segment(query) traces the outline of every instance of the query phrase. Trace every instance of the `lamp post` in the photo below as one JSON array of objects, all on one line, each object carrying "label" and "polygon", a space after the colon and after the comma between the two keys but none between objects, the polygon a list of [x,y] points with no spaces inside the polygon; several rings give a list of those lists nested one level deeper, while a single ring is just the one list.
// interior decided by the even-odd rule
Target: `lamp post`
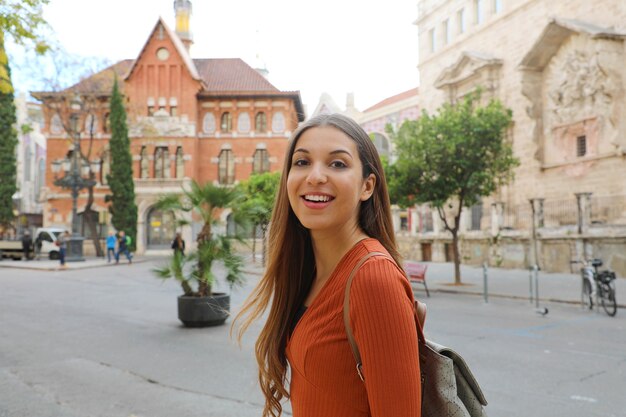
[{"label": "lamp post", "polygon": [[[85,178],[89,173],[89,163],[81,160],[80,141],[80,135],[78,122],[82,108],[82,101],[77,93],[70,102],[70,111],[71,133],[73,144],[73,149],[70,156],[62,160],[57,160],[52,162],[52,169],[55,174],[55,178],[54,185],[71,190],[72,202],[72,233],[67,244],[66,262],[84,261],[83,250],[83,244],[84,238],[80,233],[79,221],[77,213],[77,200],[80,190],[96,185],[96,181],[89,178]],[[56,179],[56,175],[62,166],[65,176]]]}]

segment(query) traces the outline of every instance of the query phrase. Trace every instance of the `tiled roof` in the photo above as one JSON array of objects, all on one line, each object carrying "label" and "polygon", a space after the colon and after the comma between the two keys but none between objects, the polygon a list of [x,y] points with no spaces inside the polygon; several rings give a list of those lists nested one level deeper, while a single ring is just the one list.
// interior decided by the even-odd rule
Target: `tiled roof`
[{"label": "tiled roof", "polygon": [[280,91],[275,87],[262,75],[239,58],[231,58],[229,59],[192,59],[195,65],[201,78],[205,83],[207,92],[262,92],[277,93]]},{"label": "tiled roof", "polygon": [[364,113],[372,111],[386,106],[418,95],[418,88],[413,88],[411,89],[393,96],[387,98],[374,105],[363,111]]}]

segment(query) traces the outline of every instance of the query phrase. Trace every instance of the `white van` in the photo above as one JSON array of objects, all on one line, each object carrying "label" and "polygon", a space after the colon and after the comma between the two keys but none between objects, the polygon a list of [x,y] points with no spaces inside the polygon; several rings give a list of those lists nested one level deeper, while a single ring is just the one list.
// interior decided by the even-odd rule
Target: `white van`
[{"label": "white van", "polygon": [[65,231],[65,229],[56,227],[49,227],[47,228],[38,228],[35,233],[33,237],[34,242],[39,236],[42,242],[41,255],[44,256],[48,256],[49,259],[54,260],[59,258],[59,248],[56,244],[59,235]]}]

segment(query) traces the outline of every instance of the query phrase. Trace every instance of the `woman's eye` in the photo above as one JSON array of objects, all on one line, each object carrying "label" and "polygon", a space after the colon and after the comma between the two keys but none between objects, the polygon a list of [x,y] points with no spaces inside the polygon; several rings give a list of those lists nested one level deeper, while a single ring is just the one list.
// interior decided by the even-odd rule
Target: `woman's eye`
[{"label": "woman's eye", "polygon": [[333,161],[330,166],[334,168],[345,168],[348,166],[342,161]]},{"label": "woman's eye", "polygon": [[302,159],[298,159],[293,162],[293,166],[303,166],[307,165],[308,162],[306,160]]}]

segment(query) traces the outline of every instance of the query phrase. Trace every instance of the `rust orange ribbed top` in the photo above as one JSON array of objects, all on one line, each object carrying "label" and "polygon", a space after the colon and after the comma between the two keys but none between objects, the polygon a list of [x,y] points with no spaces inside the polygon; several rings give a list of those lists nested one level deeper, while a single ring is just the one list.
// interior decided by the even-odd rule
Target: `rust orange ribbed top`
[{"label": "rust orange ribbed top", "polygon": [[409,282],[390,260],[380,256],[369,258],[358,271],[353,281],[350,296],[350,320],[355,339],[361,353],[365,383],[360,380],[356,371],[356,363],[348,342],[343,320],[343,303],[345,286],[349,275],[356,263],[368,252],[387,252],[377,240],[369,238],[358,243],[345,255],[296,326],[285,351],[291,368],[290,397],[294,417],[420,417],[421,389],[417,336],[413,310],[413,294]]}]

